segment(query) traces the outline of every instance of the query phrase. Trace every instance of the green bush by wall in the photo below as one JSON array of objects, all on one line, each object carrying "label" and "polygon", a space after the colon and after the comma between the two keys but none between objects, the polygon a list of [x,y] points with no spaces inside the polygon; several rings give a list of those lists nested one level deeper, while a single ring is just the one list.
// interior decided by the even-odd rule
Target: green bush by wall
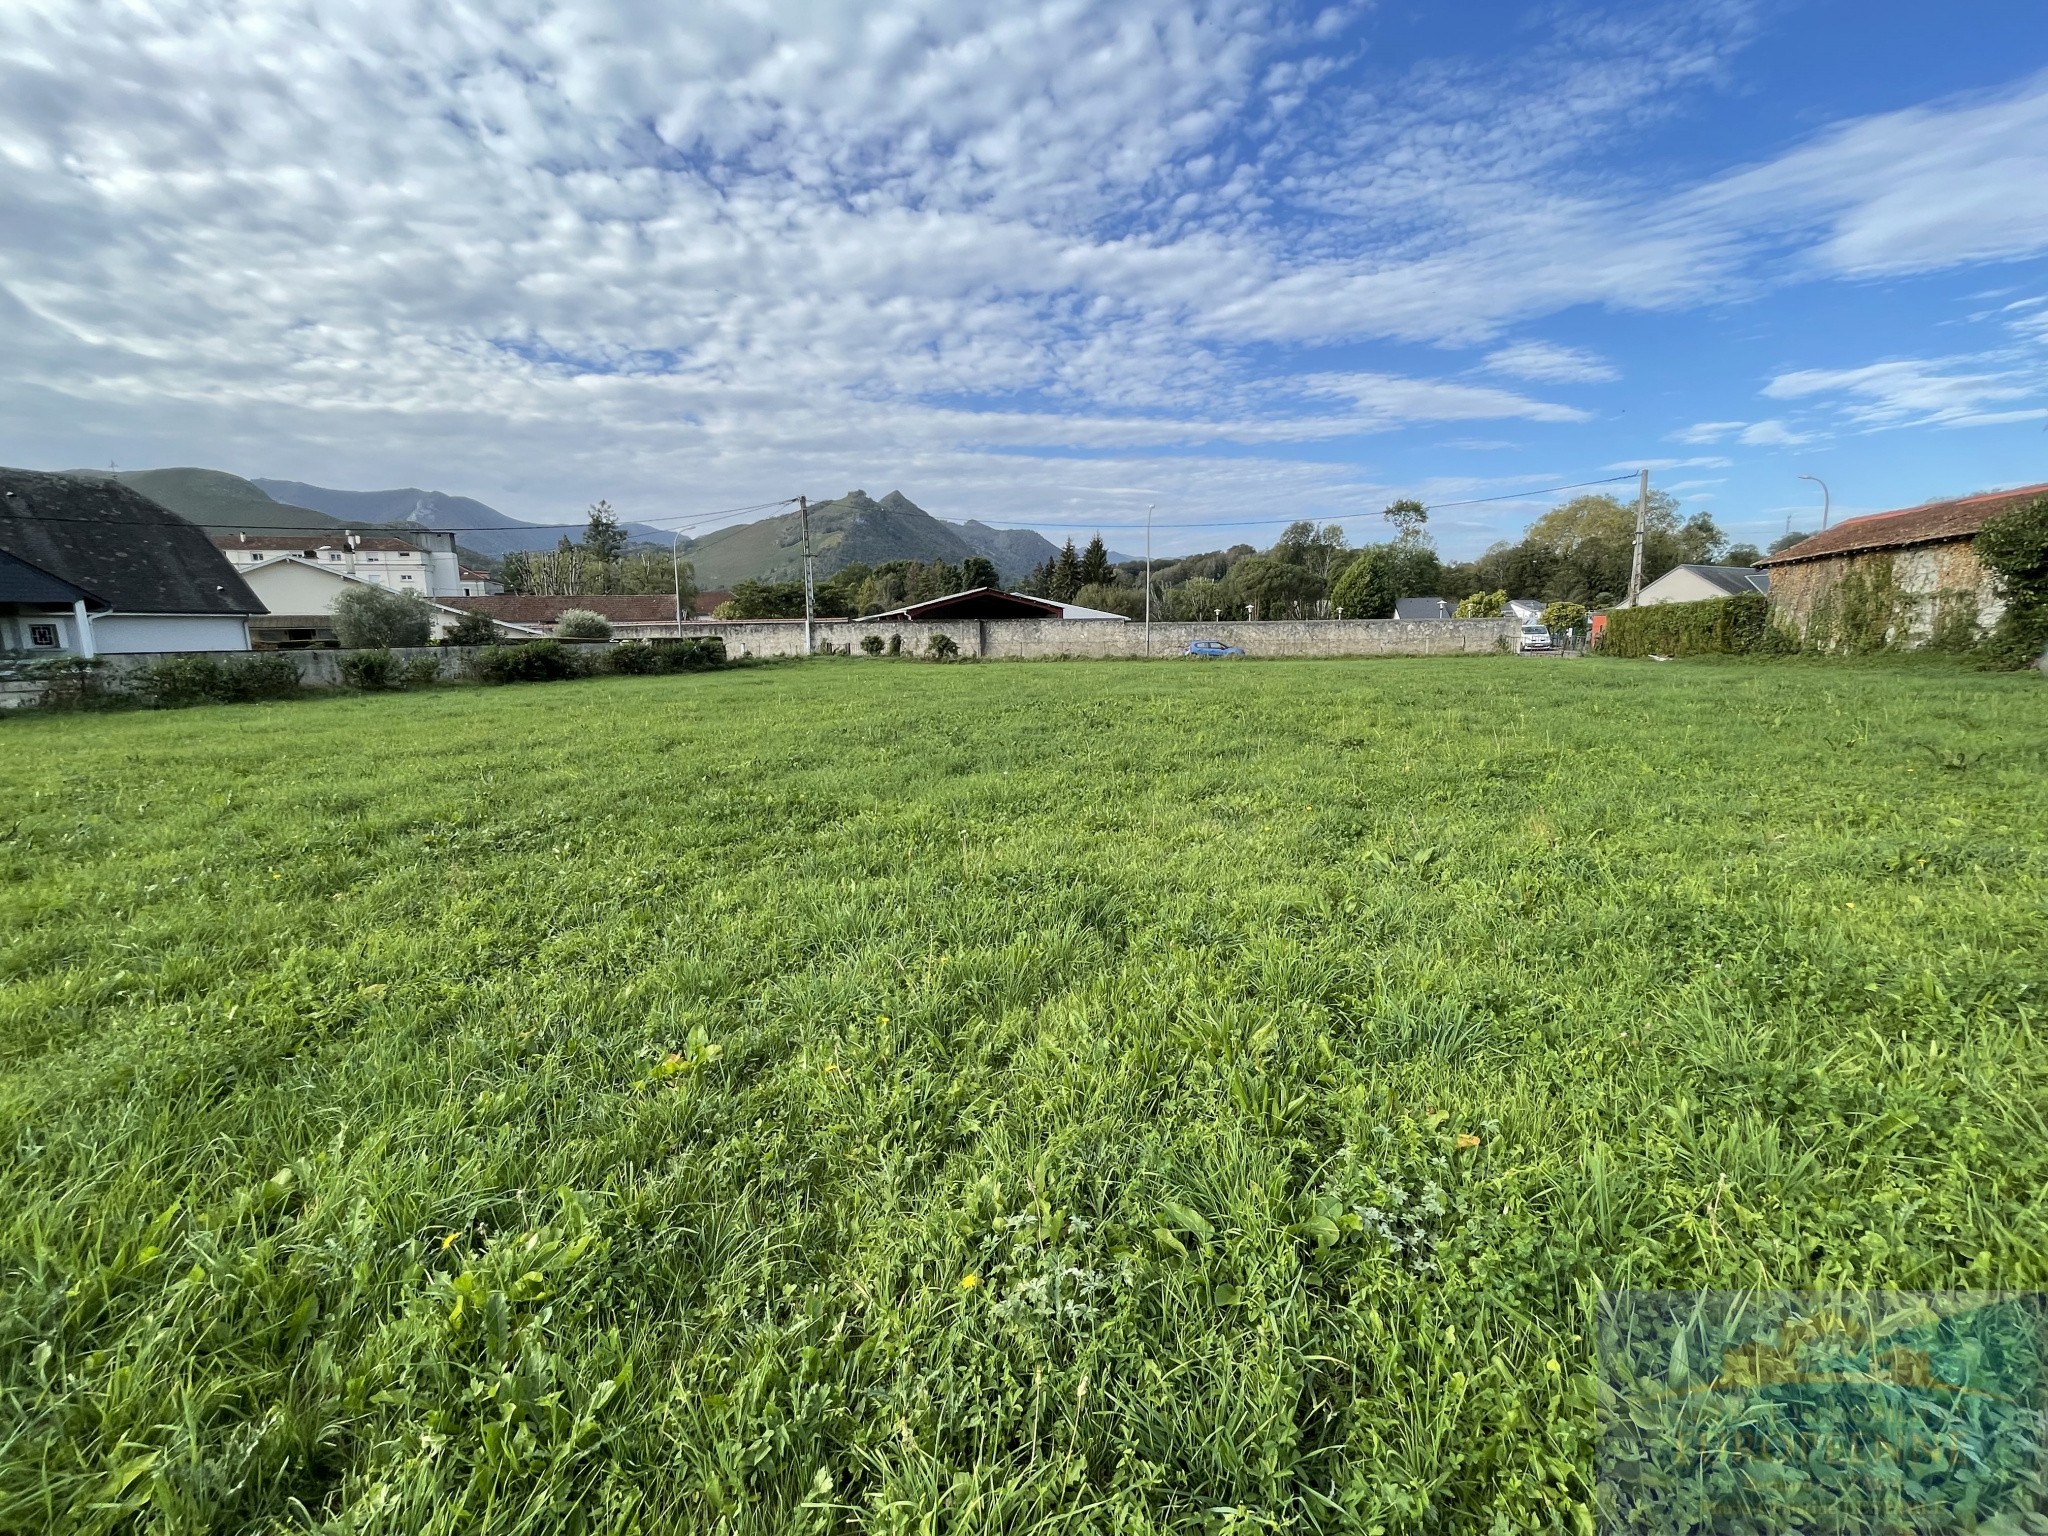
[{"label": "green bush by wall", "polygon": [[1601,654],[1626,658],[1720,654],[1743,654],[1770,649],[1769,602],[1763,594],[1749,593],[1718,599],[1610,611],[1599,645]]}]

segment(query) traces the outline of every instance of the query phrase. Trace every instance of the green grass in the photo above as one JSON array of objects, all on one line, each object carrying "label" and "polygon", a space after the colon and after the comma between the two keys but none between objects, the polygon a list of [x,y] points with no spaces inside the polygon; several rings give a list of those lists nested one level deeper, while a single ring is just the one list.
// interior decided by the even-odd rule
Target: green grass
[{"label": "green grass", "polygon": [[832,662],[720,674],[5,722],[0,747],[0,1530],[1429,1531],[1588,1528],[1593,1298],[1601,1286],[2047,1286],[2048,687],[1955,670],[1473,661],[945,666]]}]

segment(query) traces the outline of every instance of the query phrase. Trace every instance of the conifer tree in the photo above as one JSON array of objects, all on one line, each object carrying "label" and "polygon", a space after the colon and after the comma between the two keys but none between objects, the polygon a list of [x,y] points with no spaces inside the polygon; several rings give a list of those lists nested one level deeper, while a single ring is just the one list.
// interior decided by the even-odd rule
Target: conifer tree
[{"label": "conifer tree", "polygon": [[1080,585],[1103,584],[1113,583],[1115,578],[1103,540],[1099,533],[1090,542],[1081,560],[1079,569]]},{"label": "conifer tree", "polygon": [[1054,568],[1051,588],[1047,595],[1057,602],[1071,603],[1083,582],[1081,576],[1081,562],[1071,538],[1069,538],[1060,553]]}]

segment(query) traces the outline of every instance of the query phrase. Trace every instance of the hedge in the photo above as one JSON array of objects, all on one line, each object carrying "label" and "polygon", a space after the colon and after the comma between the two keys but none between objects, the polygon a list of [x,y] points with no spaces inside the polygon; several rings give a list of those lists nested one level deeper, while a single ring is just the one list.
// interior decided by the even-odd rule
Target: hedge
[{"label": "hedge", "polygon": [[569,647],[554,639],[521,642],[487,647],[470,658],[470,675],[487,684],[564,680],[607,672],[629,675],[705,670],[725,666],[727,659],[724,638],[716,636],[626,642],[607,649]]},{"label": "hedge", "polygon": [[1768,597],[1756,592],[1723,598],[1610,611],[1598,647],[1601,654],[1625,658],[1747,653],[1771,649]]}]

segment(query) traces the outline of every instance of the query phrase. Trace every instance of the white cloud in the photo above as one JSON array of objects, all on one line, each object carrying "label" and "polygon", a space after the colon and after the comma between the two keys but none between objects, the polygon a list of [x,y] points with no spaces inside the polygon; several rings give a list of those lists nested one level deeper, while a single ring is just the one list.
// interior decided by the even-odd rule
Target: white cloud
[{"label": "white cloud", "polygon": [[1743,430],[1747,424],[1741,421],[1711,421],[1698,423],[1671,434],[1674,440],[1690,444],[1709,444],[1718,443],[1732,434]]},{"label": "white cloud", "polygon": [[1931,270],[1963,263],[2025,256],[2048,250],[2048,70],[2002,93],[1891,112],[1844,125],[1765,165],[1722,178],[1681,199],[1682,204],[1711,219],[1808,242],[1810,261],[1831,271],[1862,276]]},{"label": "white cloud", "polygon": [[1793,446],[1811,441],[1811,434],[1794,431],[1782,421],[1773,419],[1752,423],[1743,428],[1738,439],[1743,444],[1753,446]]},{"label": "white cloud", "polygon": [[[1909,424],[1953,426],[1990,425],[2025,420],[2041,415],[2048,402],[2048,369],[2008,361],[2007,366],[1986,366],[1984,358],[1947,358],[1930,360],[1892,360],[1849,369],[1811,369],[1788,372],[1773,379],[1763,393],[1777,399],[1829,398],[1851,421],[1878,428]],[[2044,402],[2030,407],[2014,408],[2019,401]]]},{"label": "white cloud", "polygon": [[[1605,468],[1611,471],[1623,471],[1646,469],[1656,472],[1682,468],[1729,468],[1734,463],[1731,459],[1719,456],[1695,456],[1684,458],[1653,458],[1608,464]],[[1712,425],[1740,425],[1736,424],[1707,424]]]},{"label": "white cloud", "polygon": [[1611,381],[1620,378],[1619,371],[1611,364],[1589,352],[1538,340],[1517,342],[1488,354],[1484,364],[1490,371],[1533,381],[1562,383]]},{"label": "white cloud", "polygon": [[[1779,161],[1683,194],[1583,169],[1723,69],[1753,28],[1734,0],[1600,18],[1554,16],[1502,65],[1425,62],[1401,76],[1352,72],[1354,5],[1299,19],[1266,0],[877,0],[873,4],[547,0],[424,7],[390,1],[18,0],[0,13],[0,443],[16,458],[87,429],[133,454],[351,484],[432,480],[538,515],[605,494],[630,512],[887,479],[938,505],[1053,517],[1142,476],[1193,505],[1230,505],[1264,485],[1338,509],[1375,492],[1291,449],[1423,422],[1585,422],[1588,413],[1520,391],[1369,367],[1337,373],[1325,348],[1380,339],[1487,348],[1485,369],[1539,386],[1614,379],[1606,359],[1502,331],[1569,306],[1675,307],[1743,289],[1758,242],[1820,227],[1788,213],[1837,170],[1843,189],[1818,200],[1832,266],[1935,259],[1931,236],[1876,235],[1895,199],[1868,166],[1902,138],[1930,146],[1914,175],[1970,179],[1969,145],[2012,174],[2034,163],[2026,128],[2041,88],[1846,126]],[[1955,260],[2025,247],[2039,182],[2021,184]],[[1773,428],[1733,421],[1697,443]]]}]

